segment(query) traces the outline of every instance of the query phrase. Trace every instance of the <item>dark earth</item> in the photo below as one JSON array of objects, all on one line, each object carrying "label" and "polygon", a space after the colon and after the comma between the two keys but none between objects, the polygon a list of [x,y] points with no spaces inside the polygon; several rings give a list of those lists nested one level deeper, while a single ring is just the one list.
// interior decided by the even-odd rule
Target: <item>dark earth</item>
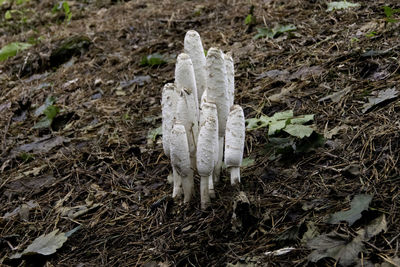
[{"label": "dark earth", "polygon": [[[400,74],[400,6],[398,1],[352,1],[360,5],[339,10],[327,11],[330,0],[200,1],[119,1],[95,0],[59,2],[55,1],[2,0],[0,6],[0,48],[12,42],[31,43],[30,47],[0,63],[0,265],[15,266],[399,266],[400,218],[400,104],[398,97]],[[247,120],[292,109],[295,115],[314,114],[313,126],[319,143],[303,151],[293,151],[280,155],[272,155],[268,149],[273,142],[266,126],[247,131],[241,185],[234,188],[230,185],[228,174],[225,169],[210,208],[202,212],[198,191],[189,205],[171,198],[172,186],[166,181],[172,167],[162,148],[162,137],[156,130],[161,124],[161,89],[165,83],[174,82],[175,57],[182,51],[185,33],[191,28],[200,33],[205,49],[215,46],[232,53],[235,64],[236,95],[235,102],[243,107]],[[49,253],[21,253],[37,238],[55,231],[65,239],[58,245],[49,237],[41,248],[54,247]],[[254,39],[260,28],[279,29],[279,25],[295,25],[292,29]],[[142,59],[154,54],[161,58],[152,63]]]}]

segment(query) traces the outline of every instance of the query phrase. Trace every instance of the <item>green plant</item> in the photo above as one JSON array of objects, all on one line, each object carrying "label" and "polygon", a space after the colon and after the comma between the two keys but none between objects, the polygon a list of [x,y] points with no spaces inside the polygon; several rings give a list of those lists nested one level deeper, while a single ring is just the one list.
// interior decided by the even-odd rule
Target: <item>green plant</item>
[{"label": "green plant", "polygon": [[249,13],[246,17],[244,21],[244,24],[249,26],[257,24],[256,23],[256,19],[254,15],[254,6],[253,4],[250,8]]},{"label": "green plant", "polygon": [[157,66],[162,65],[167,63],[167,61],[164,56],[158,53],[154,53],[146,56],[143,56],[139,65],[142,66]]},{"label": "green plant", "polygon": [[0,61],[3,61],[9,58],[10,57],[14,56],[21,51],[22,51],[32,46],[32,44],[28,43],[18,42],[14,42],[5,46],[0,49]]},{"label": "green plant", "polygon": [[395,23],[400,21],[398,19],[394,19],[393,16],[394,14],[399,13],[400,13],[400,9],[392,9],[392,8],[388,6],[384,6],[384,8],[383,6],[384,12],[386,16],[385,20],[390,23]]},{"label": "green plant", "polygon": [[253,130],[265,127],[268,127],[268,131],[267,136],[269,141],[266,147],[266,151],[272,159],[274,159],[281,155],[285,157],[295,154],[306,153],[311,151],[320,146],[324,143],[323,137],[315,131],[313,125],[309,124],[315,119],[313,114],[297,116],[294,116],[292,109],[287,111],[275,113],[272,117],[263,115],[258,118],[251,118],[246,120],[247,130]]},{"label": "green plant", "polygon": [[62,1],[55,5],[52,10],[53,13],[62,12],[64,13],[65,17],[64,21],[67,23],[70,22],[70,21],[72,17],[72,13],[69,6],[68,2],[64,1]]},{"label": "green plant", "polygon": [[285,25],[281,25],[277,24],[274,28],[257,28],[258,33],[253,37],[253,39],[257,39],[266,37],[271,39],[277,37],[282,34],[287,32],[291,32],[296,30],[297,29],[295,25],[291,24]]},{"label": "green plant", "polygon": [[38,108],[37,108],[35,112],[35,116],[39,116],[44,115],[34,126],[33,128],[36,129],[46,128],[50,127],[55,117],[56,117],[60,110],[57,106],[53,105],[56,99],[52,96],[48,96],[50,97],[47,97],[44,104]]}]

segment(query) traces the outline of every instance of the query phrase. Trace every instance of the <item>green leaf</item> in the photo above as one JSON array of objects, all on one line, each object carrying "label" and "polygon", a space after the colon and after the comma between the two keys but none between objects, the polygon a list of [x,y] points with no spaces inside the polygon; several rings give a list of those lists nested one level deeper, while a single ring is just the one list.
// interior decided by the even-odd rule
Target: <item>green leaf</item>
[{"label": "green leaf", "polygon": [[253,130],[261,128],[267,126],[270,121],[271,123],[271,118],[267,116],[263,115],[259,117],[261,118],[254,118],[246,119],[246,125],[247,130]]},{"label": "green leaf", "polygon": [[290,119],[290,124],[304,124],[310,121],[314,120],[314,114],[309,114],[311,115],[306,115],[295,117],[297,118]]},{"label": "green leaf", "polygon": [[271,136],[273,135],[287,126],[287,124],[288,120],[274,120],[270,122],[268,130],[268,135]]},{"label": "green leaf", "polygon": [[158,127],[149,131],[147,137],[148,140],[153,142],[156,141],[157,137],[162,135],[162,126]]},{"label": "green leaf", "polygon": [[59,108],[57,106],[51,105],[47,107],[43,112],[44,115],[46,115],[46,119],[47,118],[51,120],[53,120],[59,112]]},{"label": "green leaf", "polygon": [[347,9],[349,8],[361,6],[357,3],[353,3],[345,1],[340,1],[338,2],[332,2],[328,3],[328,7],[326,11],[330,12],[331,11],[343,9]]},{"label": "green leaf", "polygon": [[283,33],[293,31],[297,29],[295,25],[291,24],[285,25],[281,25],[277,24],[273,29],[265,28],[257,28],[258,34],[253,37],[253,39],[257,39],[265,37],[270,38],[274,38]]},{"label": "green leaf", "polygon": [[5,14],[5,19],[8,20],[12,18],[11,11],[9,10],[7,10]]},{"label": "green leaf", "polygon": [[241,167],[249,167],[253,165],[254,165],[255,161],[253,158],[247,157],[243,159],[242,162]]},{"label": "green leaf", "polygon": [[56,99],[52,96],[48,96],[45,101],[45,103],[38,108],[36,109],[34,114],[35,116],[39,116],[43,114],[44,110],[51,105],[53,105]]},{"label": "green leaf", "polygon": [[284,120],[293,118],[294,114],[293,115],[293,110],[289,110],[287,111],[279,112],[275,113],[272,117],[273,118],[276,120]]},{"label": "green leaf", "polygon": [[371,195],[363,194],[359,194],[361,195],[356,195],[351,202],[351,206],[350,210],[337,212],[331,215],[328,221],[328,223],[333,224],[340,223],[338,222],[344,221],[348,222],[350,226],[354,224],[354,222],[361,218],[362,214],[361,216],[362,211],[367,210],[371,201],[373,196]]},{"label": "green leaf", "polygon": [[314,131],[314,129],[309,126],[302,125],[296,124],[288,124],[283,130],[289,134],[295,137],[297,137],[301,139],[305,137],[310,137],[311,135]]},{"label": "green leaf", "polygon": [[143,57],[140,63],[140,66],[157,66],[162,65],[166,63],[168,63],[167,62],[163,55],[162,55],[158,53],[156,53],[146,56]]},{"label": "green leaf", "polygon": [[244,23],[246,24],[244,25],[250,25],[254,23],[254,18],[252,14],[248,14],[245,19]]},{"label": "green leaf", "polygon": [[1,48],[0,53],[0,61],[3,61],[9,58],[10,57],[14,56],[19,52],[28,48],[32,46],[31,44],[27,43],[17,42],[13,42]]}]

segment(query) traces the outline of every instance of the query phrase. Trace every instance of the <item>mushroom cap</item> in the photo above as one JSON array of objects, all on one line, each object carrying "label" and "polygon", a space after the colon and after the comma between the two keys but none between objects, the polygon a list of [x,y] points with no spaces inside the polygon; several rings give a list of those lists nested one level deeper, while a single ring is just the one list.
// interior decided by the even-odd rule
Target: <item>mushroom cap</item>
[{"label": "mushroom cap", "polygon": [[175,85],[172,83],[168,83],[163,86],[162,92],[162,98],[161,102],[162,112],[162,129],[163,137],[162,139],[164,152],[168,158],[170,155],[170,138],[174,120],[176,108],[177,101],[177,97]]},{"label": "mushroom cap", "polygon": [[180,176],[185,176],[189,175],[192,171],[190,158],[189,147],[187,139],[185,127],[181,124],[175,123],[172,129],[171,136],[170,146],[171,154],[171,163]]},{"label": "mushroom cap", "polygon": [[233,105],[228,117],[226,128],[225,143],[225,165],[228,167],[234,166],[235,167],[240,167],[243,157],[244,146],[245,134],[245,122],[243,110],[239,105]]},{"label": "mushroom cap", "polygon": [[211,175],[214,169],[215,163],[214,152],[215,154],[215,139],[218,126],[214,116],[210,116],[205,119],[204,124],[200,128],[197,151],[196,156],[198,173],[203,177],[207,177]]},{"label": "mushroom cap", "polygon": [[207,55],[206,67],[207,73],[207,102],[216,104],[218,113],[219,135],[221,137],[223,137],[225,133],[226,122],[229,110],[228,85],[225,62],[222,51],[216,48],[210,48]]}]

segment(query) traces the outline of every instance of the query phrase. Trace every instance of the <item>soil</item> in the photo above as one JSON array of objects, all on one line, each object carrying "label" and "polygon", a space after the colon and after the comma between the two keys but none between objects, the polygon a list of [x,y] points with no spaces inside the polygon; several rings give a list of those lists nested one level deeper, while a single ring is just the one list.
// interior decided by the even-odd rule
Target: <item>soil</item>
[{"label": "soil", "polygon": [[[400,200],[399,158],[400,152],[400,105],[396,97],[400,79],[399,60],[399,24],[400,14],[386,15],[382,6],[400,7],[398,1],[356,1],[360,6],[328,12],[327,1],[276,0],[260,1],[141,1],[67,1],[72,15],[70,22],[61,5],[53,11],[54,1],[7,1],[0,4],[0,48],[12,42],[32,42],[31,47],[0,63],[0,264],[15,266],[331,266],[374,266],[399,266]],[[225,169],[209,209],[201,211],[198,192],[188,206],[171,198],[172,186],[166,181],[171,169],[169,159],[164,155],[161,136],[151,132],[161,125],[161,89],[165,83],[174,82],[175,57],[182,51],[185,33],[191,29],[200,32],[205,50],[215,46],[232,53],[235,64],[235,102],[243,107],[247,119],[292,109],[296,115],[313,114],[315,131],[324,137],[324,144],[306,153],[297,153],[287,158],[271,159],[265,148],[270,141],[266,127],[246,132],[245,157],[255,161],[241,168],[242,184],[232,189]],[[326,255],[315,261],[311,256],[316,250],[309,242],[319,235],[334,233],[348,244],[376,218],[383,218],[385,226],[362,243],[350,262]],[[26,255],[17,259],[10,259],[16,252],[21,252],[38,237],[58,229],[62,234],[75,229],[57,251],[48,256]],[[359,212],[359,218],[353,223],[345,222],[328,223],[333,213],[350,209],[351,201],[359,195],[373,196],[371,202]],[[52,95],[56,115],[45,128],[36,124],[46,116],[34,113]],[[295,25],[296,30],[256,39],[257,29],[279,25]],[[153,66],[140,64],[143,58],[154,53],[162,54],[167,63]],[[380,92],[391,96],[365,106]],[[244,19],[251,11],[254,19],[247,26]],[[17,10],[9,20],[4,17],[7,10]],[[282,255],[269,253],[288,247]]]}]

